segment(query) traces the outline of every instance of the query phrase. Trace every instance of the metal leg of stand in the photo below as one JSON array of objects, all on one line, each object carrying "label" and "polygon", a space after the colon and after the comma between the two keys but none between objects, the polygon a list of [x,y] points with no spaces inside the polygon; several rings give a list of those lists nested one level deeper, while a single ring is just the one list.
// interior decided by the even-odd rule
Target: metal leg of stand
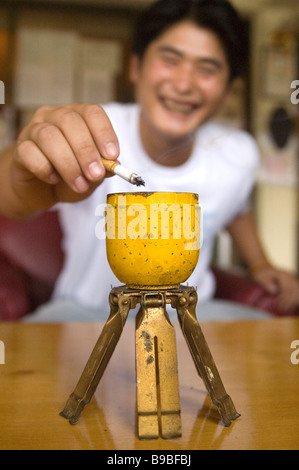
[{"label": "metal leg of stand", "polygon": [[197,295],[195,289],[188,289],[179,296],[177,302],[177,308],[178,316],[181,328],[189,348],[198,372],[203,380],[213,402],[218,409],[225,426],[229,426],[231,422],[241,415],[237,412],[230,396],[227,394],[205,338],[196,317],[196,311]]},{"label": "metal leg of stand", "polygon": [[143,304],[136,320],[136,361],[137,383],[137,407],[138,435],[140,439],[154,439],[159,437],[168,438],[181,437],[181,427],[180,404],[176,344],[175,331],[164,308],[165,302],[163,294],[151,295],[144,294]]},{"label": "metal leg of stand", "polygon": [[229,426],[239,416],[230,397],[226,392],[206,341],[196,317],[197,294],[194,288],[181,285],[177,290],[153,292],[132,291],[121,286],[111,290],[109,299],[110,307],[110,315],[90,356],[77,385],[67,401],[64,409],[60,414],[73,424],[77,422],[85,406],[91,399],[114,351],[122,332],[130,309],[136,308],[137,302],[141,304],[140,311],[136,319],[136,357],[137,393],[138,435],[140,439],[152,439],[161,436],[165,438],[173,438],[181,436],[181,423],[178,372],[175,331],[168,317],[166,310],[166,303],[171,303],[172,307],[176,308],[180,325],[198,372],[202,379],[213,402],[217,408],[225,425]]},{"label": "metal leg of stand", "polygon": [[130,299],[125,295],[118,292],[117,288],[111,291],[109,299],[110,305],[110,315],[93,350],[83,371],[78,383],[73,392],[70,396],[63,411],[59,414],[69,420],[71,424],[75,424],[78,420],[84,408],[90,401],[96,389],[110,359],[123,330],[131,305]]}]

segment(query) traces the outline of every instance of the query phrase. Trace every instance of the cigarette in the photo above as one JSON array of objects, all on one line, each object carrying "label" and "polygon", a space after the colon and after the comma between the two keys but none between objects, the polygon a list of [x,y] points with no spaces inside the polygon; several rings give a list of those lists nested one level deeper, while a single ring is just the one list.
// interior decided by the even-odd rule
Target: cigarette
[{"label": "cigarette", "polygon": [[114,174],[119,176],[125,180],[137,186],[145,186],[145,183],[141,177],[134,172],[130,170],[127,169],[121,165],[119,161],[109,160],[106,159],[102,157],[102,161],[105,169],[110,172]]}]

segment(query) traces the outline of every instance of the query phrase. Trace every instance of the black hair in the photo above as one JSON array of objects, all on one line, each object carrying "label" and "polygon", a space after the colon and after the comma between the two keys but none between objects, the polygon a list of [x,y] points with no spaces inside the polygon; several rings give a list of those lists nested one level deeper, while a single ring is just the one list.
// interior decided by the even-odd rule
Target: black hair
[{"label": "black hair", "polygon": [[185,20],[189,20],[193,22],[198,26],[210,30],[216,34],[224,48],[230,69],[230,80],[243,75],[246,69],[247,63],[248,40],[246,34],[246,29],[244,23],[235,9],[227,0],[159,0],[152,5],[142,13],[137,22],[133,39],[132,52],[142,59],[147,48],[150,44],[168,29],[175,24]]}]

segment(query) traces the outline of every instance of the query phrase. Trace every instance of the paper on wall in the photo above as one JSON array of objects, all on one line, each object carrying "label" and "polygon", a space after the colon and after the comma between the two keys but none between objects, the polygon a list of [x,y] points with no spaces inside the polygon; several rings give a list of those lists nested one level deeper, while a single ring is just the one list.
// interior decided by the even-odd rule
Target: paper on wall
[{"label": "paper on wall", "polygon": [[122,51],[119,42],[115,40],[95,39],[83,38],[80,45],[81,51],[81,62],[83,68],[92,69],[96,71],[104,71],[113,75],[118,74],[122,69]]},{"label": "paper on wall", "polygon": [[103,71],[88,69],[82,71],[80,91],[80,101],[85,103],[95,103],[100,105],[105,104],[115,99],[115,76],[108,71],[102,70]]},{"label": "paper on wall", "polygon": [[21,28],[17,34],[16,60],[15,69],[14,96],[14,105],[20,108],[35,108],[42,105],[59,105],[72,102],[74,98],[74,83],[75,75],[74,71],[76,62],[76,49],[78,38],[76,33],[52,30]]},{"label": "paper on wall", "polygon": [[82,38],[72,31],[21,28],[17,34],[17,40],[14,89],[14,105],[20,109],[31,110],[43,105],[61,105],[73,102],[91,102],[103,104],[116,98],[115,84],[117,75],[122,69],[122,51],[119,42],[114,40]]},{"label": "paper on wall", "polygon": [[78,56],[77,89],[77,97],[80,102],[91,102],[100,104],[104,104],[108,102],[116,99],[116,76],[122,71],[122,52],[119,42],[113,40],[82,38],[80,41],[80,52]]}]

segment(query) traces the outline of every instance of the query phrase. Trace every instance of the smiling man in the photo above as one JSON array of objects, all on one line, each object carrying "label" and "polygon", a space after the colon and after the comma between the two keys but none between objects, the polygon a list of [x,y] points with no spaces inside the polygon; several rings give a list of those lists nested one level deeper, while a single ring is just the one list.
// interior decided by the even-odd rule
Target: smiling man
[{"label": "smiling man", "polygon": [[[57,107],[45,107],[38,110],[20,135],[17,142],[3,153],[0,162],[0,210],[10,217],[24,217],[55,206],[59,212],[64,233],[65,265],[58,280],[53,300],[67,299],[75,305],[96,308],[96,319],[102,310],[107,317],[108,296],[111,286],[119,284],[108,266],[104,240],[99,240],[95,235],[97,208],[104,205],[107,193],[135,190],[118,177],[107,177],[100,156],[113,160],[119,157],[122,164],[142,175],[148,191],[198,192],[203,215],[203,241],[199,262],[188,283],[197,287],[200,302],[213,297],[214,280],[209,268],[216,236],[224,228],[228,229],[256,280],[277,297],[277,301],[286,309],[299,304],[299,284],[297,279],[289,273],[277,269],[270,264],[259,241],[250,208],[250,197],[258,164],[258,152],[254,139],[244,131],[228,129],[211,121],[228,96],[232,81],[243,72],[245,59],[245,41],[242,23],[233,7],[226,0],[160,0],[145,11],[136,27],[130,71],[130,76],[136,91],[136,104],[112,103],[102,107],[96,104],[75,104]],[[44,311],[32,317],[36,320],[64,320],[61,309],[56,316],[50,308],[48,318]]]},{"label": "smiling man", "polygon": [[[172,166],[184,163],[189,157],[192,151],[194,134],[199,127],[215,114],[228,93],[229,85],[229,67],[223,47],[215,34],[205,28],[199,28],[190,20],[186,20],[178,24],[175,24],[150,44],[141,59],[137,55],[133,59],[131,69],[131,77],[136,86],[136,97],[141,107],[140,122],[140,134],[145,150],[152,159],[157,160],[162,151],[171,150],[171,156],[162,163]],[[184,151],[176,155],[175,145],[179,146],[184,144]]]}]

